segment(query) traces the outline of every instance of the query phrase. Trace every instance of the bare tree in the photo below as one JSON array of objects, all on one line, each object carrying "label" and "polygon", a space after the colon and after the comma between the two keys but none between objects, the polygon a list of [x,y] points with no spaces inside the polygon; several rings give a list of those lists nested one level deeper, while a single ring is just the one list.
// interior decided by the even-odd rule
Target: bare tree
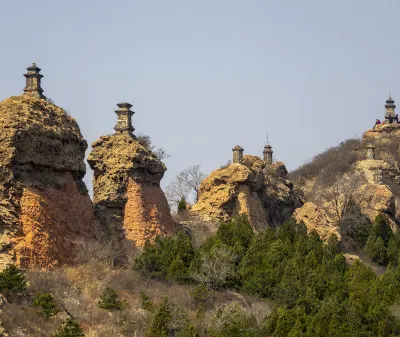
[{"label": "bare tree", "polygon": [[329,179],[329,184],[324,188],[319,191],[319,198],[327,204],[336,217],[338,222],[340,222],[343,216],[347,211],[356,193],[357,188],[362,185],[363,181],[360,174],[354,174],[349,176],[345,175],[342,176],[338,175],[332,175]]},{"label": "bare tree", "polygon": [[161,160],[171,157],[171,156],[167,151],[162,148],[158,148],[154,145],[152,143],[150,136],[142,134],[139,134],[137,137],[138,142],[143,146],[147,148],[147,149],[151,151]]},{"label": "bare tree", "polygon": [[235,267],[236,256],[231,250],[226,247],[222,246],[214,246],[210,252],[201,257],[200,266],[198,271],[193,276],[196,280],[206,285],[209,289],[214,290],[223,285],[227,278],[234,275]]},{"label": "bare tree", "polygon": [[200,169],[200,165],[194,165],[185,169],[178,174],[169,184],[166,189],[166,196],[173,209],[183,197],[186,200],[194,203],[198,201],[200,185],[204,179],[205,175]]}]

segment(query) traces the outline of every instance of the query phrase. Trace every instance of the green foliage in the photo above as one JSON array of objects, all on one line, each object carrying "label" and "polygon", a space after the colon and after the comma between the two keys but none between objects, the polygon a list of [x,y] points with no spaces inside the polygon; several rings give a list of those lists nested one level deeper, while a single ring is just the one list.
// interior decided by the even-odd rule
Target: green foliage
[{"label": "green foliage", "polygon": [[0,292],[6,292],[16,293],[24,291],[27,283],[25,277],[18,268],[14,265],[10,265],[5,266],[7,267],[0,273]]},{"label": "green foliage", "polygon": [[41,313],[46,317],[49,318],[56,315],[60,310],[57,305],[52,294],[50,293],[38,293],[33,301],[33,305],[38,308]]},{"label": "green foliage", "polygon": [[[387,272],[377,277],[372,270],[359,261],[349,266],[341,252],[337,236],[331,236],[325,244],[315,231],[308,234],[305,225],[289,221],[275,229],[268,228],[254,235],[246,218],[239,218],[222,224],[216,234],[208,239],[195,251],[184,237],[164,239],[147,247],[137,261],[140,270],[148,273],[151,265],[164,278],[179,280],[184,279],[199,283],[190,294],[200,310],[208,298],[210,289],[225,287],[234,287],[239,290],[275,302],[275,310],[260,324],[252,315],[238,307],[221,308],[216,316],[208,335],[213,337],[240,336],[340,337],[345,336],[351,337],[400,336],[400,323],[391,313],[390,307],[400,295],[400,234],[393,234],[386,218],[380,215],[370,228],[365,249],[378,264],[388,265]],[[174,320],[169,305],[163,304],[158,310],[152,322],[151,336],[168,336],[168,325]]]},{"label": "green foliage", "polygon": [[123,302],[118,299],[118,296],[115,290],[111,288],[107,287],[104,292],[99,302],[98,301],[98,306],[101,308],[109,310],[122,310],[123,308]]},{"label": "green foliage", "polygon": [[196,305],[199,309],[203,310],[206,302],[212,295],[212,293],[205,284],[199,284],[192,290],[191,290],[189,294],[196,304]]},{"label": "green foliage", "polygon": [[395,266],[397,265],[399,259],[400,241],[400,234],[398,233],[394,234],[390,227],[388,219],[383,215],[378,215],[375,220],[372,229],[371,229],[365,246],[365,250],[369,255],[373,261],[382,266],[386,266],[390,263]]},{"label": "green foliage", "polygon": [[187,207],[186,201],[184,197],[182,197],[178,204],[178,213],[182,213],[182,212],[186,211]]},{"label": "green foliage", "polygon": [[145,244],[141,255],[135,260],[134,269],[139,270],[146,275],[153,277],[167,278],[182,283],[188,282],[189,277],[188,270],[194,256],[194,250],[189,237],[183,232],[179,232],[176,237],[167,237],[157,236],[155,241],[152,245],[148,240]]},{"label": "green foliage", "polygon": [[150,300],[146,293],[144,291],[140,291],[139,298],[140,296],[140,300],[141,308],[148,311],[152,311],[153,309],[153,304]]},{"label": "green foliage", "polygon": [[241,216],[220,225],[216,235],[219,240],[226,245],[236,249],[235,250],[239,253],[242,252],[248,248],[251,242],[254,233],[246,215],[241,215]]},{"label": "green foliage", "polygon": [[150,327],[146,334],[146,337],[169,337],[169,326],[171,322],[172,318],[170,305],[167,297],[164,297],[158,309],[153,317]]},{"label": "green foliage", "polygon": [[69,317],[64,324],[60,327],[56,333],[51,336],[54,337],[84,337],[85,335],[84,331],[79,325],[79,324]]}]

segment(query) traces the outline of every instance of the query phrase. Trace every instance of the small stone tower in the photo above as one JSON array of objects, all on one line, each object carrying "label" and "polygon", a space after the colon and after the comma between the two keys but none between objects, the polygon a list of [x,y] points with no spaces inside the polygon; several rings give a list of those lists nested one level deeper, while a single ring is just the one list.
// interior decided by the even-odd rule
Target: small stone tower
[{"label": "small stone tower", "polygon": [[375,160],[375,146],[371,144],[368,144],[366,147],[367,151],[367,155],[366,156],[368,160]]},{"label": "small stone tower", "polygon": [[232,149],[233,153],[233,163],[241,164],[243,160],[243,148],[242,148],[238,145],[237,145]]},{"label": "small stone tower", "polygon": [[43,90],[41,87],[41,80],[44,76],[39,73],[41,69],[36,66],[35,62],[33,62],[31,66],[27,68],[28,72],[24,75],[26,78],[26,86],[24,89],[24,95],[30,96],[42,99],[46,99],[46,98],[43,94]]},{"label": "small stone tower", "polygon": [[385,119],[388,120],[389,118],[389,116],[395,116],[395,112],[396,104],[395,106],[394,101],[391,96],[390,94],[387,100],[386,99],[385,110]]},{"label": "small stone tower", "polygon": [[133,126],[132,125],[132,115],[135,113],[129,109],[133,106],[129,103],[123,102],[125,103],[121,103],[117,104],[117,105],[119,109],[115,111],[118,117],[117,123],[114,128],[116,132],[116,133],[120,133],[127,134],[134,138],[133,131],[135,130]]},{"label": "small stone tower", "polygon": [[264,159],[264,163],[267,165],[268,165],[272,164],[273,160],[273,154],[272,147],[267,143],[264,148],[263,155]]}]

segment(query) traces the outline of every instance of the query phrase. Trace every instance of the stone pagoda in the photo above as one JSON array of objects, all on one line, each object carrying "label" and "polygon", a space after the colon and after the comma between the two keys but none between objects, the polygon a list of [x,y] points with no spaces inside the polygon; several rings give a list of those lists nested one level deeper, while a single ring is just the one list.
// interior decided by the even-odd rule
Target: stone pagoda
[{"label": "stone pagoda", "polygon": [[24,75],[26,78],[26,86],[24,89],[24,95],[30,96],[42,99],[46,99],[46,98],[43,94],[43,90],[41,87],[41,80],[44,76],[40,74],[40,68],[36,66],[35,62],[33,62],[31,66],[27,68],[28,72]]},{"label": "stone pagoda", "polygon": [[118,108],[115,112],[117,114],[118,118],[117,123],[114,128],[117,134],[118,133],[127,134],[131,136],[132,138],[136,138],[133,134],[134,128],[132,124],[132,116],[134,112],[130,110],[132,106],[132,104],[124,102],[122,103],[117,104]]},{"label": "stone pagoda", "polygon": [[394,101],[391,96],[391,95],[391,93],[386,101],[385,108],[385,121],[382,123],[386,124],[390,123],[389,122],[390,117],[395,117],[395,112],[396,104],[395,106]]},{"label": "stone pagoda", "polygon": [[268,141],[264,148],[263,154],[264,162],[267,165],[269,165],[273,163],[273,153],[272,146],[271,146]]}]

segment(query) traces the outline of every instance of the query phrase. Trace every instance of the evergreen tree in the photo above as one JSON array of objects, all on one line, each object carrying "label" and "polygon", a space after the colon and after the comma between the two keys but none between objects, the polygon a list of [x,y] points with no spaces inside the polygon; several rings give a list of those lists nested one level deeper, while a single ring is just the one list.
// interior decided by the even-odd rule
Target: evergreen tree
[{"label": "evergreen tree", "polygon": [[84,331],[79,325],[79,324],[69,317],[64,324],[60,327],[56,333],[51,336],[54,337],[84,337],[85,335]]},{"label": "evergreen tree", "polygon": [[123,306],[123,302],[118,299],[118,296],[115,290],[111,288],[107,287],[104,292],[99,302],[98,301],[98,306],[101,308],[109,310],[122,310]]},{"label": "evergreen tree", "polygon": [[16,293],[24,291],[27,283],[25,277],[18,268],[14,265],[10,265],[5,266],[7,267],[0,273],[0,292],[7,292]]},{"label": "evergreen tree", "polygon": [[52,294],[50,293],[39,293],[41,294],[37,294],[33,302],[33,305],[38,308],[41,313],[46,317],[49,318],[56,315],[60,310],[57,305]]},{"label": "evergreen tree", "polygon": [[187,206],[186,201],[184,197],[182,197],[178,204],[178,212],[179,214],[185,212],[187,210]]},{"label": "evergreen tree", "polygon": [[146,337],[169,337],[169,325],[172,319],[171,312],[170,303],[169,305],[168,297],[164,297],[157,311],[153,317],[150,327],[146,334]]},{"label": "evergreen tree", "polygon": [[152,311],[153,309],[153,304],[150,300],[148,296],[144,291],[140,291],[139,298],[140,296],[140,302],[142,309],[149,311]]}]

